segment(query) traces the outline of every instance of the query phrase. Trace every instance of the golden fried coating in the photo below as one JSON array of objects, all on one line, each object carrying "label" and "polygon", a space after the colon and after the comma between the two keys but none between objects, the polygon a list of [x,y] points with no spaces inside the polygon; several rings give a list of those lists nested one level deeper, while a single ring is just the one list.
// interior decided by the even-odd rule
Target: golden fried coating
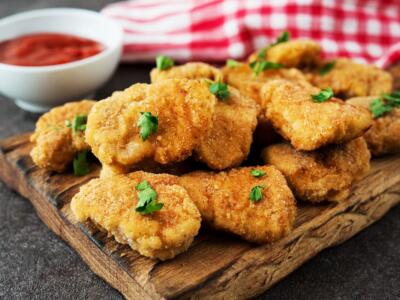
[{"label": "golden fried coating", "polygon": [[86,144],[84,137],[84,131],[78,131],[74,132],[71,128],[67,127],[65,122],[68,121],[72,122],[74,117],[80,115],[87,115],[96,101],[85,100],[77,102],[71,102],[59,107],[54,108],[40,117],[36,124],[36,129],[30,139],[34,146],[30,154],[35,164],[40,167],[59,172],[63,172],[79,151],[88,150],[91,148]]},{"label": "golden fried coating", "polygon": [[345,199],[348,195],[352,184],[367,175],[369,168],[370,154],[365,141],[362,136],[349,142],[339,145],[333,145],[310,152],[298,151],[288,144],[278,144],[267,147],[263,152],[262,156],[265,163],[274,165],[283,173],[296,196],[304,201],[319,202],[325,200],[340,201]]},{"label": "golden fried coating", "polygon": [[305,86],[282,80],[276,80],[265,85],[262,89],[260,93],[266,113],[266,117],[281,134],[286,139],[298,150],[314,150],[322,146],[334,143],[337,144],[351,140],[362,135],[372,124],[372,117],[367,109],[353,106],[335,98],[322,103],[313,102],[312,95],[320,93],[319,88]]},{"label": "golden fried coating", "polygon": [[166,70],[160,70],[156,68],[153,69],[150,74],[151,82],[155,82],[166,79],[180,78],[193,79],[200,79],[204,78],[209,79],[213,81],[222,81],[222,74],[220,70],[208,64],[200,62],[190,62],[185,64],[177,66],[172,67]]},{"label": "golden fried coating", "polygon": [[215,112],[215,118],[212,129],[209,134],[203,137],[200,144],[195,153],[198,160],[205,163],[211,168],[216,170],[220,170],[240,165],[241,162],[246,159],[249,153],[252,140],[253,132],[257,124],[257,116],[259,108],[257,104],[252,100],[244,96],[235,88],[229,87],[230,97],[225,101],[218,101]]},{"label": "golden fried coating", "polygon": [[310,85],[305,76],[298,70],[293,68],[291,69],[272,69],[266,70],[262,72],[257,76],[253,75],[253,71],[248,64],[239,64],[234,67],[225,66],[222,70],[224,77],[224,81],[230,85],[236,88],[243,94],[251,98],[259,104],[261,104],[259,93],[263,85],[268,82],[277,79],[284,79],[301,84],[308,86]]},{"label": "golden fried coating", "polygon": [[[180,177],[179,183],[185,187],[188,193],[198,208],[203,219],[205,221],[215,228],[236,234],[249,241],[260,243],[272,242],[288,234],[292,229],[296,214],[296,206],[294,197],[282,174],[274,166],[264,166],[260,167],[233,169],[227,172],[211,173],[198,171]],[[257,202],[250,201],[250,193],[254,186],[262,186],[262,199]],[[259,178],[253,177],[249,172],[254,169],[261,170],[267,174]]]},{"label": "golden fried coating", "polygon": [[[177,184],[177,178],[171,175],[153,174],[142,172],[136,172],[124,175],[118,175],[105,179],[95,179],[84,185],[71,201],[71,210],[79,221],[83,222],[89,219],[102,229],[113,235],[119,243],[128,244],[133,249],[145,256],[162,260],[170,259],[187,250],[200,228],[201,218],[198,210],[183,187]],[[150,214],[143,215],[135,210],[138,200],[136,185],[145,180],[146,179],[157,194],[157,203],[163,203],[163,207],[159,210]]]},{"label": "golden fried coating", "polygon": [[[108,169],[117,173],[127,173],[138,164],[148,160],[153,160],[161,164],[167,164],[184,160],[199,146],[202,138],[208,134],[212,127],[216,102],[216,98],[209,90],[208,85],[204,80],[170,79],[150,84],[136,84],[122,92],[115,93],[109,98],[96,103],[88,117],[86,133],[86,138],[94,153],[103,165],[109,165]],[[158,130],[152,134],[144,142],[139,133],[138,120],[142,112],[149,112],[153,115],[158,117]]]},{"label": "golden fried coating", "polygon": [[[271,47],[264,50],[265,60],[272,62],[281,64],[288,68],[299,68],[307,66],[312,66],[318,63],[320,59],[321,48],[319,44],[311,40],[294,40],[281,43]],[[258,51],[249,56],[249,62],[252,62],[258,59],[259,51]]]},{"label": "golden fried coating", "polygon": [[[392,153],[396,153],[400,152],[400,108],[394,108],[392,111],[380,117],[374,119],[372,127],[363,135],[373,156],[380,156],[386,154]],[[351,98],[345,102],[355,105],[364,107],[369,108],[370,103],[378,97],[369,96],[371,97],[361,97]]]},{"label": "golden fried coating", "polygon": [[361,64],[345,58],[340,58],[335,61],[333,69],[324,75],[322,75],[317,71],[309,75],[311,83],[321,88],[325,88],[329,87],[333,89],[334,93],[344,99],[352,97],[382,95],[380,94],[392,92],[392,78],[389,73],[372,65]]}]

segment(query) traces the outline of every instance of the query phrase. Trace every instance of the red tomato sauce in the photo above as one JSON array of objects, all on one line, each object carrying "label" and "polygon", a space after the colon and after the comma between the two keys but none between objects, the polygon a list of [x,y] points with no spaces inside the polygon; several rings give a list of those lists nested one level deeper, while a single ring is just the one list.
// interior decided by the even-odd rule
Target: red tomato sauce
[{"label": "red tomato sauce", "polygon": [[20,36],[13,39],[7,40],[0,42],[0,63],[22,66],[46,66],[62,64],[84,59],[96,55],[104,50],[104,46],[100,43],[93,40],[72,35],[53,33],[40,33]]}]

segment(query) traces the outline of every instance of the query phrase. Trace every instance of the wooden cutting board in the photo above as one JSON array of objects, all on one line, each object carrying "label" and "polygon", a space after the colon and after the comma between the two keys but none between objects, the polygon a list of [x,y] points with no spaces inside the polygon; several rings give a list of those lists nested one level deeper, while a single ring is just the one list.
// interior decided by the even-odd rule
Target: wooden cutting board
[{"label": "wooden cutting board", "polygon": [[29,141],[29,133],[10,138],[0,142],[0,178],[9,186],[31,201],[39,216],[46,225],[76,250],[93,271],[122,293],[128,299],[164,299],[169,298],[190,299],[239,299],[251,297],[263,292],[322,250],[343,242],[380,218],[394,206],[400,202],[400,155],[386,157],[373,161],[370,175],[355,186],[349,198],[340,204],[328,204],[314,205],[300,204],[299,213],[294,230],[290,235],[274,244],[260,246],[248,243],[227,234],[211,232],[203,229],[188,251],[169,261],[161,262],[143,257],[125,245],[121,245],[97,230],[90,223],[80,224],[75,222],[70,212],[69,204],[71,197],[78,191],[79,186],[98,175],[99,166],[92,165],[93,172],[85,177],[76,177],[71,174],[57,174],[37,168],[30,159],[29,152],[32,146]]}]

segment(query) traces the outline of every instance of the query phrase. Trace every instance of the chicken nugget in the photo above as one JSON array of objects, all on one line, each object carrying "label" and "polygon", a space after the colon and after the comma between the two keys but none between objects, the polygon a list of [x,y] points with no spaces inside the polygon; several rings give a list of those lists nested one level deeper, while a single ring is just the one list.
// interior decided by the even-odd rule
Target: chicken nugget
[{"label": "chicken nugget", "polygon": [[180,78],[193,79],[200,79],[204,78],[209,79],[213,81],[222,81],[222,72],[218,69],[208,64],[200,62],[190,62],[185,64],[177,66],[172,67],[166,70],[160,70],[156,68],[153,69],[150,74],[151,82],[155,82],[166,79]]},{"label": "chicken nugget", "polygon": [[298,40],[294,40],[280,43],[275,45],[271,47],[267,47],[256,52],[249,56],[249,62],[257,61],[261,57],[266,60],[275,63],[279,63],[288,68],[300,68],[308,66],[312,66],[318,63],[320,59],[321,50],[321,46],[317,43],[311,40]]},{"label": "chicken nugget", "polygon": [[225,82],[239,90],[244,95],[253,99],[256,103],[261,104],[261,100],[259,94],[262,87],[267,82],[278,79],[284,79],[308,86],[310,85],[306,77],[298,70],[293,68],[289,69],[270,69],[263,71],[256,76],[251,68],[248,64],[240,63],[238,65],[233,67],[225,66],[222,70]]},{"label": "chicken nugget", "polygon": [[314,150],[325,145],[342,143],[353,139],[362,135],[372,124],[372,118],[368,110],[364,108],[353,106],[335,98],[319,103],[313,100],[312,95],[319,94],[320,90],[314,87],[307,87],[287,81],[281,80],[276,80],[265,85],[262,89],[260,94],[263,102],[262,106],[265,108],[267,118],[286,140],[289,140],[294,147],[298,150]]},{"label": "chicken nugget", "polygon": [[86,120],[88,114],[95,102],[90,100],[83,100],[78,102],[71,102],[59,107],[54,108],[40,117],[36,124],[36,128],[30,139],[34,146],[30,154],[35,164],[39,167],[58,172],[63,172],[78,152],[90,149],[89,145],[85,142],[84,135]]},{"label": "chicken nugget", "polygon": [[325,74],[321,74],[318,70],[309,75],[310,82],[321,89],[329,87],[332,88],[335,94],[341,98],[346,99],[351,97],[380,95],[384,93],[389,93],[392,89],[392,76],[387,72],[372,65],[361,64],[345,58],[340,58],[335,61],[333,68]]},{"label": "chicken nugget", "polygon": [[362,136],[356,139],[340,145],[332,145],[313,151],[298,151],[288,144],[281,144],[271,145],[263,150],[262,157],[266,164],[271,164],[278,168],[284,175],[293,191],[299,199],[316,203],[324,200],[339,201],[343,200],[349,195],[350,189],[352,184],[366,176],[369,170],[370,154],[366,143]]},{"label": "chicken nugget", "polygon": [[[373,156],[377,157],[385,154],[396,153],[400,152],[400,108],[393,108],[393,110],[381,116],[374,119],[372,127],[363,135]],[[355,105],[364,107],[369,108],[372,101],[378,98],[371,96],[369,97],[361,97],[351,98],[345,102]]]},{"label": "chicken nugget", "polygon": [[235,88],[229,87],[229,96],[227,100],[223,101],[218,101],[215,112],[215,118],[212,129],[209,134],[203,137],[200,144],[195,153],[198,160],[205,163],[211,168],[216,170],[220,170],[240,165],[247,157],[249,153],[252,141],[252,136],[257,124],[258,105],[252,100],[242,95]]},{"label": "chicken nugget", "polygon": [[[83,222],[89,219],[103,230],[114,236],[117,242],[128,245],[133,249],[138,251],[141,255],[162,260],[170,259],[187,250],[200,228],[201,218],[198,210],[183,187],[179,185],[175,176],[162,174],[153,174],[142,172],[135,172],[129,174],[117,175],[104,179],[95,179],[82,186],[71,202],[71,209],[78,221]],[[147,195],[139,196],[138,184],[145,181],[151,190],[148,195],[155,192],[157,205],[162,205],[161,209],[147,214],[142,214],[138,209],[142,197]]]},{"label": "chicken nugget", "polygon": [[[261,166],[261,167],[233,169],[227,172],[214,173],[197,171],[180,177],[179,183],[185,187],[188,193],[198,208],[204,221],[218,229],[236,234],[249,241],[259,243],[273,242],[288,234],[292,229],[297,211],[294,196],[289,188],[283,175],[273,166]],[[250,172],[257,169],[256,177]]]},{"label": "chicken nugget", "polygon": [[109,98],[96,103],[88,117],[86,138],[94,153],[103,165],[107,165],[109,170],[119,173],[126,173],[140,163],[153,160],[158,163],[165,164],[182,161],[192,154],[193,150],[198,147],[203,137],[207,135],[211,129],[213,124],[216,98],[209,90],[208,84],[203,80],[169,79],[151,84],[136,84],[122,92],[115,93]]}]

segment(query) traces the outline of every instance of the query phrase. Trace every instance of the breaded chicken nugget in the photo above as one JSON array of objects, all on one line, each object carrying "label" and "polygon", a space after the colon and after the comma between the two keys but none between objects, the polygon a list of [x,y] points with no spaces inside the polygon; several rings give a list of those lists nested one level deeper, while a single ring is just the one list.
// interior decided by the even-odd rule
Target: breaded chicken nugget
[{"label": "breaded chicken nugget", "polygon": [[311,40],[294,40],[290,41],[284,42],[278,44],[271,47],[267,47],[250,55],[249,62],[252,62],[259,59],[260,54],[266,60],[272,62],[281,64],[288,68],[299,68],[307,66],[312,66],[318,63],[320,59],[321,48],[319,44]]},{"label": "breaded chicken nugget", "polygon": [[276,80],[265,85],[260,93],[266,113],[266,117],[281,134],[286,139],[298,150],[314,150],[322,146],[334,143],[337,144],[351,140],[362,135],[372,124],[372,118],[368,110],[364,108],[353,106],[342,101],[334,98],[325,102],[319,103],[313,101],[312,96],[321,92],[318,88],[312,87],[306,88],[305,86],[282,80]]},{"label": "breaded chicken nugget", "polygon": [[103,165],[108,165],[110,170],[120,173],[126,173],[136,165],[146,160],[153,160],[161,164],[167,164],[184,160],[199,146],[202,138],[208,134],[212,127],[216,102],[216,98],[209,90],[208,84],[204,81],[181,79],[170,79],[151,84],[136,84],[122,92],[115,93],[109,98],[96,103],[88,117],[86,138],[94,153]]},{"label": "breaded chicken nugget", "polygon": [[259,108],[257,104],[252,100],[244,96],[235,88],[229,87],[229,98],[225,101],[218,101],[215,112],[215,119],[213,123],[213,127],[209,134],[203,137],[200,144],[195,153],[198,160],[205,163],[212,169],[219,170],[240,165],[241,162],[246,159],[249,153],[252,140],[253,132],[257,124],[257,116]]},{"label": "breaded chicken nugget", "polygon": [[236,88],[243,94],[251,98],[259,104],[261,104],[261,102],[259,94],[262,86],[266,83],[273,80],[280,79],[284,79],[301,84],[308,86],[310,85],[305,76],[298,70],[293,68],[291,69],[272,69],[266,70],[262,72],[257,76],[254,75],[252,70],[249,65],[240,63],[236,67],[231,67],[225,66],[222,70],[224,77],[224,81],[230,85]]},{"label": "breaded chicken nugget", "polygon": [[[106,179],[95,179],[84,185],[71,201],[71,210],[79,221],[83,222],[89,219],[102,229],[113,235],[118,243],[129,244],[131,248],[145,256],[162,260],[170,259],[187,250],[200,228],[201,218],[198,210],[183,187],[177,184],[177,178],[171,175],[153,174],[142,172],[135,172],[130,174],[113,176]],[[139,201],[137,185],[146,180],[156,192],[157,203],[163,203],[162,208],[150,214],[142,214],[136,210]]]},{"label": "breaded chicken nugget", "polygon": [[333,145],[310,152],[298,151],[288,144],[278,144],[267,147],[263,152],[262,156],[265,163],[274,165],[283,173],[292,189],[297,197],[305,201],[318,202],[325,200],[340,201],[345,199],[348,195],[352,184],[367,175],[369,168],[370,154],[365,141],[362,136],[349,142],[339,145]]},{"label": "breaded chicken nugget", "polygon": [[166,79],[178,78],[195,79],[200,79],[204,78],[209,79],[213,81],[222,81],[222,72],[218,69],[208,64],[200,62],[190,62],[185,64],[177,66],[172,67],[166,70],[160,70],[155,68],[150,72],[151,82],[155,82]]},{"label": "breaded chicken nugget", "polygon": [[59,172],[64,171],[68,165],[74,158],[78,152],[91,149],[86,143],[84,137],[84,127],[77,128],[73,126],[74,118],[79,117],[86,123],[86,117],[96,101],[84,100],[77,102],[71,102],[59,107],[54,108],[40,117],[36,124],[36,129],[30,139],[35,145],[30,154],[35,164],[40,167]]},{"label": "breaded chicken nugget", "polygon": [[[269,166],[234,169],[227,172],[211,173],[198,171],[180,177],[180,184],[185,187],[188,193],[198,208],[203,219],[205,221],[215,228],[236,234],[249,241],[259,243],[273,242],[288,234],[292,229],[296,214],[296,206],[294,197],[283,176],[275,167]],[[261,171],[262,176],[256,177],[249,173],[254,169]]]},{"label": "breaded chicken nugget", "polygon": [[340,58],[335,61],[333,69],[323,75],[316,71],[310,75],[310,79],[311,83],[321,88],[325,88],[329,87],[333,89],[334,93],[344,99],[352,97],[382,95],[380,94],[392,92],[392,78],[389,73],[372,65],[360,64],[345,58]]},{"label": "breaded chicken nugget", "polygon": [[[392,111],[380,117],[374,119],[372,127],[363,135],[373,156],[380,156],[386,154],[392,153],[396,153],[400,152],[400,108],[393,108]],[[368,108],[373,100],[377,99],[377,97],[369,96],[371,97],[360,97],[352,98],[346,101],[346,102],[351,104]]]}]

